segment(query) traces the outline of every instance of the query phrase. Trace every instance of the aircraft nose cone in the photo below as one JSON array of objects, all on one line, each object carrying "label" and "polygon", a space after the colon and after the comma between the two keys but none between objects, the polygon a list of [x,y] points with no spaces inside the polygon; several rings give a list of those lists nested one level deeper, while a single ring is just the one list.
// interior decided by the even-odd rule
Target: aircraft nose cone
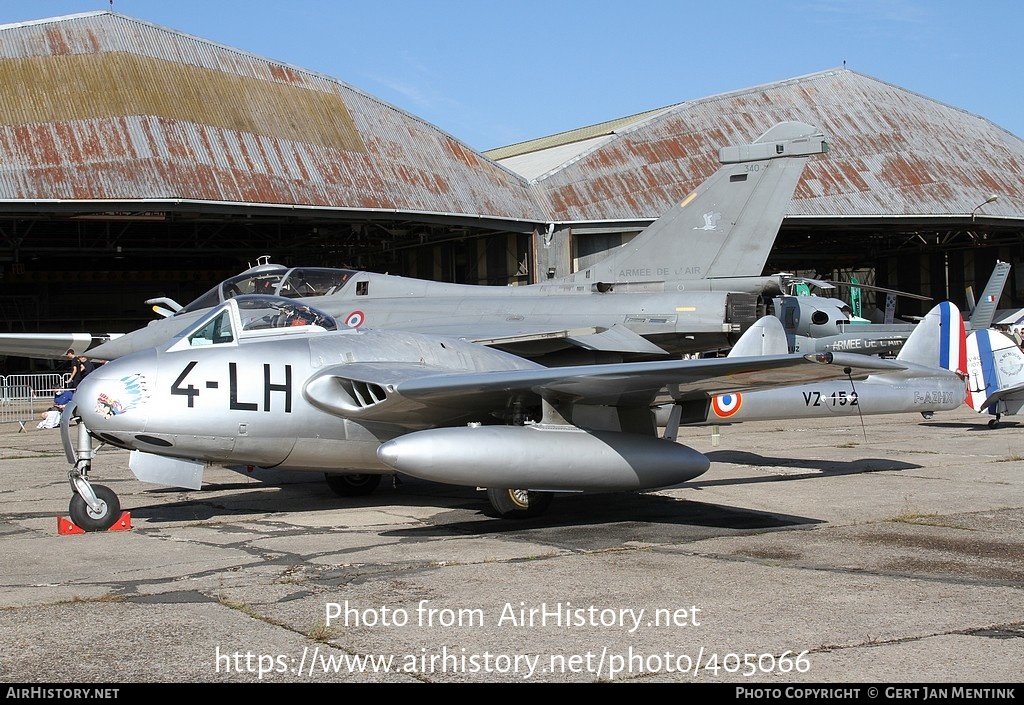
[{"label": "aircraft nose cone", "polygon": [[155,363],[155,351],[147,351],[109,362],[99,367],[82,381],[75,390],[74,397],[78,415],[90,430],[96,431],[111,430],[139,430],[145,427],[148,414],[147,404],[150,394],[150,385],[155,379],[152,374],[146,374],[145,370],[153,370]]}]

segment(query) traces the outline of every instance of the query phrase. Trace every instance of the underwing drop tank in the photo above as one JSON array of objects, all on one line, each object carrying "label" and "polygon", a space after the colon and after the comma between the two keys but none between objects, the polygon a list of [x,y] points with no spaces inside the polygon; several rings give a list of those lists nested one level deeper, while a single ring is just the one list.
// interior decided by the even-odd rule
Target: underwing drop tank
[{"label": "underwing drop tank", "polygon": [[381,445],[376,454],[382,462],[400,472],[425,480],[465,486],[526,488],[539,491],[611,492],[654,489],[674,486],[704,474],[711,462],[696,450],[665,439],[628,433],[584,430],[580,428],[537,424],[532,426],[474,426],[422,430],[398,437]]}]

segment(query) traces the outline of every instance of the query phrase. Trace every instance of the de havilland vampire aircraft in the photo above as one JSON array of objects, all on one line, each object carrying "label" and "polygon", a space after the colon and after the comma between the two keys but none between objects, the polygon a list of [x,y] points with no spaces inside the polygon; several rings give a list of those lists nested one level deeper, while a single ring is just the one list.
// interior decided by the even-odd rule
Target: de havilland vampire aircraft
[{"label": "de havilland vampire aircraft", "polygon": [[[663,418],[675,410],[681,424],[730,424],[744,421],[870,415],[916,412],[929,419],[936,412],[954,410],[964,403],[967,396],[967,344],[964,324],[960,310],[948,300],[936,306],[918,323],[895,358],[904,368],[873,373],[861,381],[833,379],[804,385],[782,386],[691,399],[659,410]],[[749,330],[729,354],[743,356],[788,352],[786,334],[777,318],[765,317]],[[760,339],[753,334],[758,328],[761,333]]]},{"label": "de havilland vampire aircraft", "polygon": [[438,482],[487,488],[492,507],[502,516],[536,515],[544,510],[553,492],[605,492],[641,490],[679,485],[709,468],[706,456],[672,440],[678,429],[671,426],[659,437],[653,406],[663,399],[681,403],[705,395],[903,369],[900,361],[844,353],[763,355],[550,367],[489,347],[441,336],[340,326],[329,314],[283,297],[240,295],[225,302],[163,345],[123,356],[101,366],[81,382],[62,416],[61,430],[73,493],[70,508],[72,521],[85,530],[107,529],[121,514],[116,493],[87,479],[100,444],[131,450],[129,465],[139,480],[199,490],[206,464],[324,472],[332,489],[341,494],[366,494],[374,489],[383,475],[404,474]]},{"label": "de havilland vampire aircraft", "polygon": [[631,240],[594,265],[566,277],[529,285],[500,287],[446,283],[344,269],[259,266],[227,280],[183,308],[168,299],[151,300],[163,317],[138,330],[93,345],[95,337],[88,334],[0,334],[0,354],[61,358],[68,349],[96,360],[109,360],[165,342],[211,308],[236,295],[266,293],[286,296],[326,311],[345,326],[408,331],[463,339],[534,359],[548,358],[547,364],[611,361],[701,352],[731,346],[756,319],[762,294],[782,293],[780,276],[762,276],[766,261],[808,158],[828,151],[823,135],[814,127],[796,122],[780,122],[750,144],[719,149],[720,169],[693,192]]}]

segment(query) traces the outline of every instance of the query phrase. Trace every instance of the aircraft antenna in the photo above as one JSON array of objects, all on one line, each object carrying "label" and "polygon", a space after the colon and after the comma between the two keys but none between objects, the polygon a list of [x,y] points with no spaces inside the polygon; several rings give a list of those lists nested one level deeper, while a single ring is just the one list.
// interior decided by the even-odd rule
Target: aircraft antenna
[{"label": "aircraft antenna", "polygon": [[[866,429],[865,422],[864,422],[862,409],[860,403],[857,404],[858,414],[862,428],[862,434],[865,442],[867,442]],[[857,397],[857,394],[852,376],[852,369],[848,367],[843,370],[848,376],[851,385],[851,389],[854,396]]]}]

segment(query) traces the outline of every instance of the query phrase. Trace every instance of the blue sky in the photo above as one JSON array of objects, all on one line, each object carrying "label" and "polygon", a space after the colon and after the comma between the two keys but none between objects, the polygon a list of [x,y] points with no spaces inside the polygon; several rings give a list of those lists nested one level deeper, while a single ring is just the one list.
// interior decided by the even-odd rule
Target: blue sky
[{"label": "blue sky", "polygon": [[[843,66],[981,116],[1024,139],[1024,85],[1021,56],[1024,4],[1015,0],[801,0],[696,2],[685,0],[419,0],[114,0],[112,10],[330,76],[416,115],[481,151],[681,102]],[[0,0],[0,24],[111,8],[111,0]]]}]

